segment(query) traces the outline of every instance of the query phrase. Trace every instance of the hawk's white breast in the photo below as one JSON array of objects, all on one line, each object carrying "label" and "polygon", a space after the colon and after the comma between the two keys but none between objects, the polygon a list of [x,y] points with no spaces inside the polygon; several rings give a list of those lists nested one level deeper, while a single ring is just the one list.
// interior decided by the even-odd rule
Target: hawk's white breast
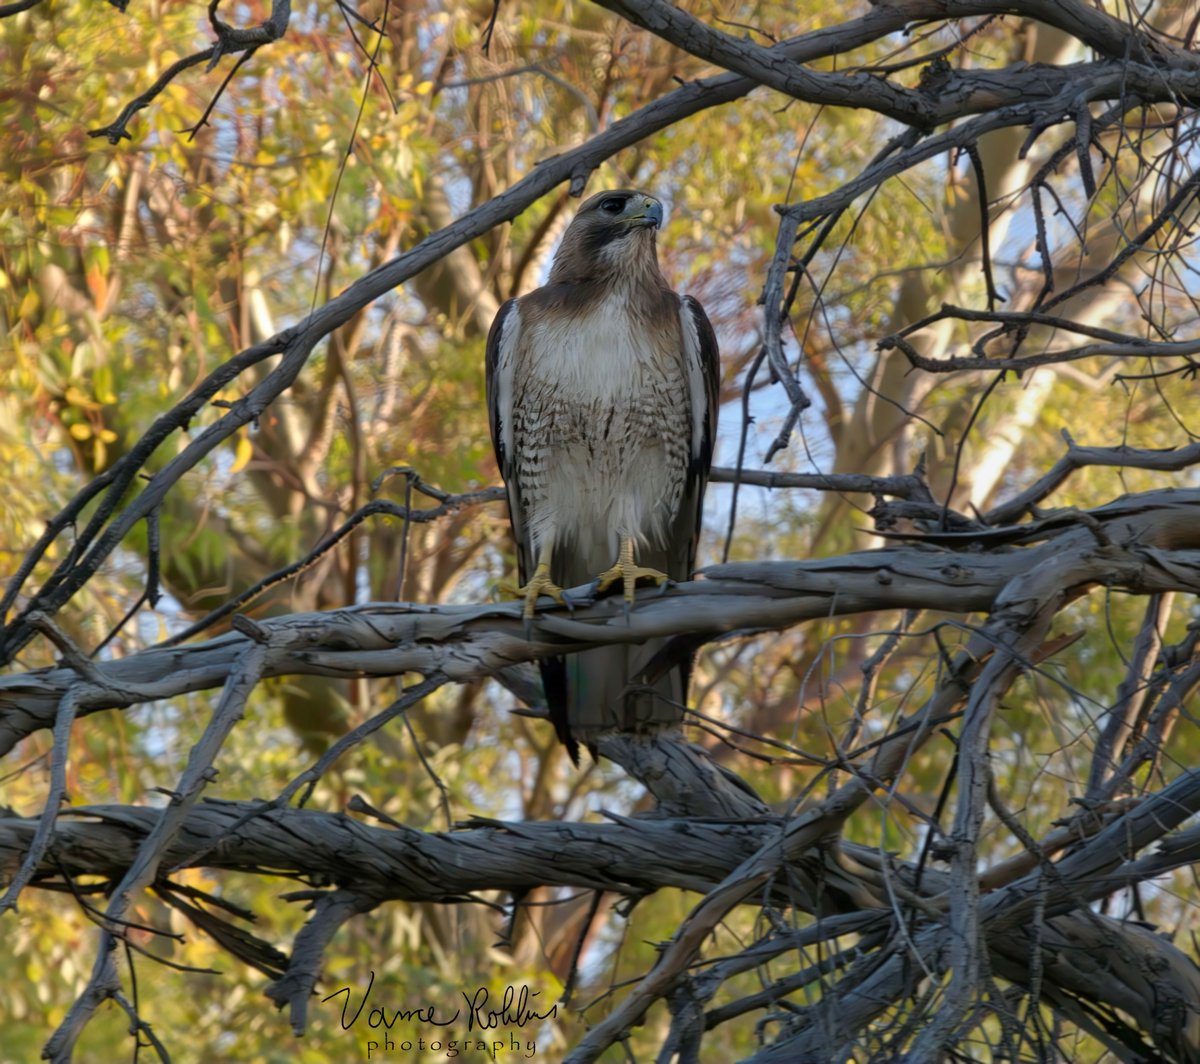
[{"label": "hawk's white breast", "polygon": [[519,349],[520,366],[515,374],[514,451],[535,552],[547,540],[557,545],[574,540],[576,550],[596,556],[595,565],[606,566],[615,556],[618,534],[628,534],[643,542],[662,544],[681,500],[691,440],[690,405],[679,329],[665,332],[631,311],[628,293],[610,292],[585,314],[548,314],[523,321]]}]

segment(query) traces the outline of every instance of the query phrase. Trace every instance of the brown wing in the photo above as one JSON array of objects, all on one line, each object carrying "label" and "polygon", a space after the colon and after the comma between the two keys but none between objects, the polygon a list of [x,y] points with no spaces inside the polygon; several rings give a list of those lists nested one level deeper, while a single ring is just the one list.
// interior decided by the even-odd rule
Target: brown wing
[{"label": "brown wing", "polygon": [[719,401],[720,365],[718,345],[714,330],[703,308],[695,298],[685,295],[681,301],[681,319],[691,412],[692,441],[691,454],[680,517],[675,528],[686,533],[689,528],[680,529],[680,521],[690,521],[690,534],[683,579],[691,578],[702,519],[702,504],[711,466],[716,436]]},{"label": "brown wing", "polygon": [[517,299],[510,299],[501,306],[490,328],[486,345],[486,392],[490,431],[499,470],[506,487],[511,523],[516,547],[519,579],[522,584],[526,582],[532,569],[529,548],[524,532],[526,522],[520,487],[517,462],[513,450],[514,383],[520,338],[520,314]]}]

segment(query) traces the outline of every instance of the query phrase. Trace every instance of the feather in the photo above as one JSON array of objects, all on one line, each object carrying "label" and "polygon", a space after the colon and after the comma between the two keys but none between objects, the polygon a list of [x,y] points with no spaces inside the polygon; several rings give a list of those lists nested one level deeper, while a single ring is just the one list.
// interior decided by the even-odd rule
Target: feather
[{"label": "feather", "polygon": [[[507,492],[522,584],[549,550],[551,581],[564,588],[590,582],[614,563],[622,538],[633,541],[637,564],[685,581],[692,574],[716,426],[719,357],[713,328],[697,300],[674,293],[659,270],[654,235],[663,215],[660,204],[644,192],[619,190],[597,194],[582,205],[556,253],[547,285],[500,308],[486,343],[490,432]],[[577,764],[578,738],[590,746],[604,730],[633,731],[678,723],[686,705],[690,655],[649,677],[652,662],[662,662],[663,639],[636,646],[610,647],[542,661],[541,668],[551,721]]]}]

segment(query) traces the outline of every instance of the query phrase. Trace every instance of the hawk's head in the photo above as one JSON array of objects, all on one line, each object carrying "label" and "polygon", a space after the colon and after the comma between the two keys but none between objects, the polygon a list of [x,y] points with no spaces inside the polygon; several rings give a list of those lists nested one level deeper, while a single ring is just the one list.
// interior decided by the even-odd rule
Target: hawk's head
[{"label": "hawk's head", "polygon": [[662,203],[643,191],[620,189],[596,194],[583,203],[567,229],[555,257],[549,280],[553,283],[576,283],[601,279],[620,271],[639,273],[650,266],[657,275],[655,235],[663,220]]}]

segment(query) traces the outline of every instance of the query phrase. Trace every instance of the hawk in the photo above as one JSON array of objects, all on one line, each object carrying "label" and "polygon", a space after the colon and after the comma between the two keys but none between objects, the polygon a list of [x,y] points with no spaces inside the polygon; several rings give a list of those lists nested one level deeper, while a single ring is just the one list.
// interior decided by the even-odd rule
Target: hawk
[{"label": "hawk", "polygon": [[[691,578],[716,427],[719,359],[714,330],[698,301],[673,291],[657,265],[656,232],[663,220],[662,203],[644,192],[623,189],[599,193],[583,203],[563,236],[545,286],[503,304],[491,326],[486,353],[489,422],[499,468],[505,483],[527,622],[543,594],[563,604],[563,589],[598,579],[600,591],[619,584],[628,610],[639,578],[659,583]],[[690,660],[645,674],[665,639],[544,659],[541,668],[550,717],[576,765],[580,738],[593,750],[600,731],[629,731],[680,721],[686,701]]]}]

